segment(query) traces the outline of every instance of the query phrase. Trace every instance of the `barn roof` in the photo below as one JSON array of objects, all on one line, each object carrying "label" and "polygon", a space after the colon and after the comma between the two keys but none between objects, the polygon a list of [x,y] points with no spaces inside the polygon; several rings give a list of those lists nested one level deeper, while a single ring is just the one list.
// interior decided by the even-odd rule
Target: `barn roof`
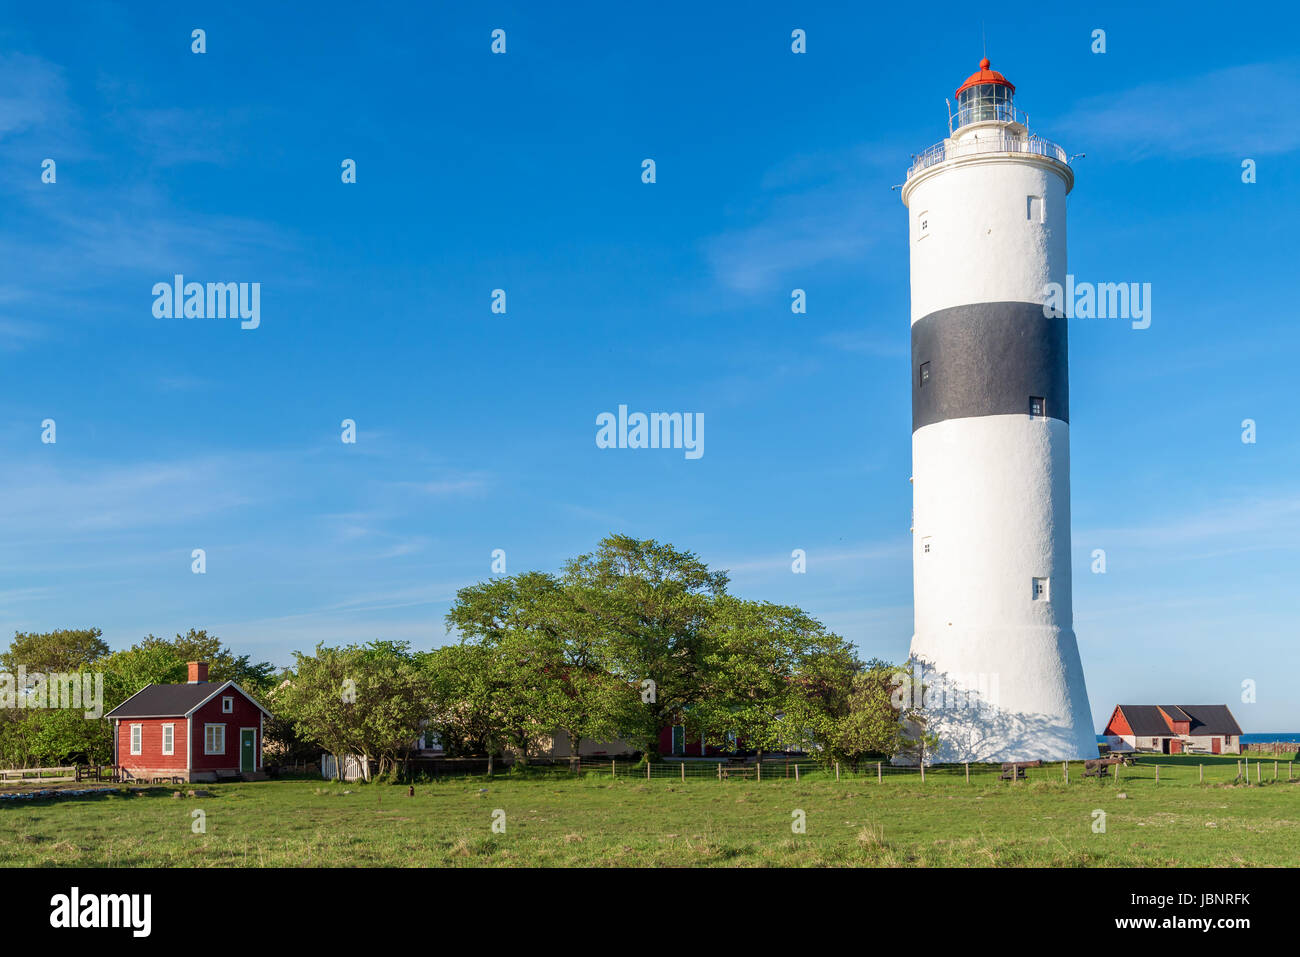
[{"label": "barn roof", "polygon": [[229,688],[238,692],[269,717],[271,713],[231,680],[221,683],[150,684],[106,714],[107,718],[141,718],[186,717],[212,698]]},{"label": "barn roof", "polygon": [[1162,715],[1158,706],[1150,705],[1120,705],[1119,707],[1126,719],[1134,735],[1141,736],[1152,736],[1171,735],[1172,731]]},{"label": "barn roof", "polygon": [[1183,705],[1178,707],[1191,718],[1191,734],[1213,734],[1240,735],[1242,731],[1228,707],[1224,705]]},{"label": "barn roof", "polygon": [[1139,736],[1172,736],[1174,733],[1162,714],[1162,710],[1174,720],[1186,720],[1190,722],[1190,735],[1240,735],[1242,731],[1226,705],[1124,705],[1118,706],[1128,722],[1133,734]]}]

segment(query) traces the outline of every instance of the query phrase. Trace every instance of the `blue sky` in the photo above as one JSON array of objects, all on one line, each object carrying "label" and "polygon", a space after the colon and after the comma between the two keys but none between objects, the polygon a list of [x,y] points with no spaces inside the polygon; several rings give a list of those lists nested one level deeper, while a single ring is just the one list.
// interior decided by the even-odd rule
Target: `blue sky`
[{"label": "blue sky", "polygon": [[[1295,730],[1300,481],[1293,378],[1277,362],[1297,350],[1294,223],[1300,213],[1300,74],[1295,11],[1193,14],[1185,4],[1051,13],[1046,6],[872,5],[533,4],[317,5],[310,16],[267,4],[5,6],[0,28],[0,451],[0,630],[100,626],[112,645],[204,626],[239,650],[280,663],[312,645],[399,637],[425,648],[448,640],[442,620],[457,587],[489,576],[492,549],[506,550],[508,572],[555,568],[613,531],[671,541],[730,571],[737,594],[799,604],[856,643],[862,655],[904,659],[911,633],[909,348],[906,219],[897,191],[911,156],[944,137],[945,99],[977,65],[982,17],[993,67],[1008,74],[1036,131],[1082,153],[1069,211],[1069,270],[1081,280],[1151,282],[1152,327],[1075,319],[1070,328],[1075,623],[1098,725],[1117,701],[1229,702],[1248,731]],[[261,325],[153,317],[151,287],[178,272],[193,280],[261,282]],[[594,417],[617,408],[704,413],[706,454],[597,449]],[[808,290],[808,315],[789,312],[794,287]],[[789,52],[794,27],[808,31],[808,54]],[[489,53],[492,29],[506,29],[507,54]],[[507,290],[507,315],[489,311],[492,289]],[[1107,550],[1107,574],[1089,572],[1092,549]],[[191,574],[191,549],[206,549],[207,574]],[[207,54],[189,52],[194,27],[207,30]],[[792,549],[807,550],[807,574],[790,573]],[[357,160],[357,184],[340,182],[342,159]],[[1257,160],[1258,183],[1241,183],[1242,159]],[[357,421],[357,444],[340,442],[342,419]],[[43,419],[57,421],[57,444],[40,443]],[[1257,420],[1258,442],[1242,444],[1242,419]],[[56,159],[57,183],[41,183],[42,159]],[[642,159],[657,161],[657,183],[641,183]],[[1257,682],[1257,703],[1239,703],[1244,679]],[[1107,30],[1107,53],[1089,50],[1096,28]]]}]

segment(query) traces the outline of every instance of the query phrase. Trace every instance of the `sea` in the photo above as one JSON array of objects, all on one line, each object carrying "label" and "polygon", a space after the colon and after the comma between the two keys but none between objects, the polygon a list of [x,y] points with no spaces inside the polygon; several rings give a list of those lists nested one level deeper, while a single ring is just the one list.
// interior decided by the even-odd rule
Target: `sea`
[{"label": "sea", "polygon": [[[1240,736],[1242,743],[1248,744],[1253,743],[1260,743],[1283,742],[1300,744],[1300,732],[1278,732],[1274,733],[1244,733]],[[1099,743],[1105,742],[1107,736],[1098,734],[1097,739]]]}]

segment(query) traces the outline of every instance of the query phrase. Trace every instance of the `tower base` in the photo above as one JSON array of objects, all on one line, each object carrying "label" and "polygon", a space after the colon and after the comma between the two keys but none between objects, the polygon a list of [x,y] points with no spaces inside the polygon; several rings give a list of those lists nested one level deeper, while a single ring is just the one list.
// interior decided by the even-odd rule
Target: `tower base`
[{"label": "tower base", "polygon": [[[1050,627],[1031,627],[1004,631],[944,636],[942,642],[928,642],[914,635],[911,662],[913,703],[924,722],[924,732],[939,739],[925,751],[926,763],[1092,760],[1099,753],[1074,632]],[[962,668],[975,662],[992,671],[977,673]],[[917,764],[916,754],[897,762]],[[920,727],[913,726],[913,739]]]}]

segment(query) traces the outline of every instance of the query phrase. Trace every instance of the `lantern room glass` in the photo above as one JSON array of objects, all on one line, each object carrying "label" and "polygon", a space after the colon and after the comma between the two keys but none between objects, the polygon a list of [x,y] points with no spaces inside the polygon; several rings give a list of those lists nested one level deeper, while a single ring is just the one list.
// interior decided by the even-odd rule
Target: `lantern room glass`
[{"label": "lantern room glass", "polygon": [[989,83],[976,85],[962,91],[958,97],[958,113],[956,127],[964,126],[972,123],[988,121],[1015,121],[1011,89],[1006,85]]}]

